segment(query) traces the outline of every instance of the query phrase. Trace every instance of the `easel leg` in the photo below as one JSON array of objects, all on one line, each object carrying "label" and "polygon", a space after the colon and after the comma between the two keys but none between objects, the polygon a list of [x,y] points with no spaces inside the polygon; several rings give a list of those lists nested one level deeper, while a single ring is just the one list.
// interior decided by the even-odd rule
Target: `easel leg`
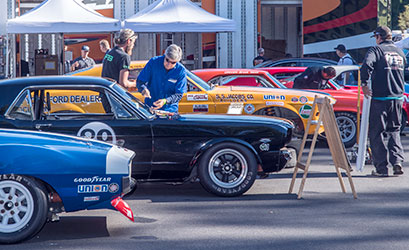
[{"label": "easel leg", "polygon": [[309,167],[309,163],[305,168],[304,172],[300,186],[298,194],[297,199],[301,199],[303,190],[306,180],[308,172]]},{"label": "easel leg", "polygon": [[350,184],[351,190],[353,194],[354,199],[357,199],[357,195],[352,179],[351,173],[349,169],[346,170],[346,171],[348,178]]},{"label": "easel leg", "polygon": [[293,173],[292,179],[288,193],[291,194],[295,183],[296,177],[298,171],[298,167],[296,166]]},{"label": "easel leg", "polygon": [[341,172],[340,171],[338,167],[336,165],[335,167],[336,171],[341,187],[342,192],[345,193],[346,193],[346,190],[344,182],[342,178]]}]

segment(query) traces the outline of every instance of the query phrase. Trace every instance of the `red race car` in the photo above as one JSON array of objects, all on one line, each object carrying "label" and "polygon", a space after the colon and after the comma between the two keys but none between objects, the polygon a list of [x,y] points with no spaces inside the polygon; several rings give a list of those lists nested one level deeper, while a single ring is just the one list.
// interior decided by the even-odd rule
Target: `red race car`
[{"label": "red race car", "polygon": [[[329,82],[331,89],[342,89],[352,91],[356,93],[355,95],[357,95],[358,74],[359,66],[355,65],[345,66],[337,66],[333,66],[336,71],[336,75],[333,80]],[[264,70],[268,72],[273,76],[280,79],[280,82],[287,87],[291,88],[293,86],[293,82],[296,77],[303,72],[304,72],[307,67],[273,67],[269,68],[257,68],[260,70]],[[404,92],[405,97],[403,105],[402,120],[401,133],[408,123],[409,105],[408,101],[409,97],[409,93],[406,91]],[[349,78],[341,76],[349,73]],[[338,100],[337,95],[332,96]],[[329,91],[324,90],[325,93]],[[361,101],[363,96],[361,94]],[[339,100],[334,107],[338,104]],[[346,79],[350,79],[347,82]],[[405,84],[405,88],[408,86]]]},{"label": "red race car", "polygon": [[[287,77],[300,72],[299,70],[305,70],[305,67],[294,68],[299,72],[293,72],[293,69],[289,67],[281,67],[279,68],[249,69],[211,69],[193,70],[194,73],[210,84],[230,86],[254,86],[265,87],[286,88],[283,84],[265,70],[271,70],[275,75]],[[331,81],[329,85],[318,91],[327,93],[334,97],[337,101],[333,106],[343,142],[346,147],[350,147],[354,145],[356,141],[357,127],[357,120],[356,116],[357,110],[357,95],[356,91],[343,89],[335,83]]]}]

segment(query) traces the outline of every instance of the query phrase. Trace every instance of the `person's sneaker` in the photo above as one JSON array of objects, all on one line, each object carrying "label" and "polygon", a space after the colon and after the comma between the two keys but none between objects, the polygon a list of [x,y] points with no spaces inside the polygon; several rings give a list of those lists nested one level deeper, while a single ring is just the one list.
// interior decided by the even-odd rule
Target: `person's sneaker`
[{"label": "person's sneaker", "polygon": [[396,175],[402,175],[404,173],[402,169],[402,166],[400,165],[395,165],[393,168],[393,174]]},{"label": "person's sneaker", "polygon": [[371,174],[372,176],[383,177],[388,177],[388,174],[386,173],[378,173],[377,171],[373,170]]}]

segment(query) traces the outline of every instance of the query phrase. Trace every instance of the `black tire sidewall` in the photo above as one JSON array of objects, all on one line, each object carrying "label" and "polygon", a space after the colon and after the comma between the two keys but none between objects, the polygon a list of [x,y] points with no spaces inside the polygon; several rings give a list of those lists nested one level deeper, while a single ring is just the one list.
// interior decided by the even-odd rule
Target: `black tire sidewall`
[{"label": "black tire sidewall", "polygon": [[48,203],[46,195],[42,186],[38,182],[33,179],[24,176],[18,175],[7,175],[0,175],[0,182],[5,181],[14,181],[21,184],[26,187],[32,196],[33,202],[34,202],[33,207],[34,208],[32,216],[29,221],[24,227],[19,230],[15,232],[9,233],[0,233],[0,243],[7,244],[17,243],[21,241],[29,239],[35,235],[41,230],[45,223],[47,218],[48,208]]},{"label": "black tire sidewall", "polygon": [[[343,142],[346,148],[350,148],[351,147],[356,143],[357,129],[357,120],[356,115],[351,113],[345,112],[337,112],[336,114],[335,112],[336,119],[340,117],[346,117],[350,119],[354,122],[355,128],[355,133],[352,138],[348,141]],[[342,141],[342,136],[341,139]]]},{"label": "black tire sidewall", "polygon": [[[257,174],[257,163],[256,159],[254,155],[250,150],[243,146],[235,143],[225,142],[213,146],[206,151],[204,153],[199,160],[198,173],[200,180],[201,185],[209,192],[219,196],[228,197],[238,196],[241,195],[250,189],[254,182],[256,178]],[[244,181],[235,187],[231,188],[227,188],[218,186],[217,184],[213,182],[208,173],[208,165],[211,158],[214,154],[221,150],[228,148],[233,149],[242,154],[247,162],[248,171]]]}]

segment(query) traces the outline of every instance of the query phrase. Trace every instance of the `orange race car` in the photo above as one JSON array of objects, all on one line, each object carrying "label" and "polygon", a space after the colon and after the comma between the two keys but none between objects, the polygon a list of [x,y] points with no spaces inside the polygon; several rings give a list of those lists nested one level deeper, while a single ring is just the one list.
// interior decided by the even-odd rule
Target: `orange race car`
[{"label": "orange race car", "polygon": [[[188,90],[179,103],[179,113],[194,113],[243,114],[266,115],[284,118],[292,121],[295,127],[294,134],[299,136],[303,135],[311,112],[312,106],[315,96],[322,97],[328,97],[332,104],[336,102],[331,96],[324,93],[309,91],[301,91],[273,88],[244,87],[240,86],[211,86],[191,72],[187,70]],[[71,73],[71,75],[101,76],[102,66],[100,64],[90,68]],[[133,61],[131,64],[131,77],[135,79],[144,66],[147,61]],[[308,133],[313,135],[318,119],[318,112],[312,114],[312,125]],[[140,93],[135,90],[131,90],[131,93],[141,100],[144,100]],[[323,126],[318,132],[323,132]]]}]

